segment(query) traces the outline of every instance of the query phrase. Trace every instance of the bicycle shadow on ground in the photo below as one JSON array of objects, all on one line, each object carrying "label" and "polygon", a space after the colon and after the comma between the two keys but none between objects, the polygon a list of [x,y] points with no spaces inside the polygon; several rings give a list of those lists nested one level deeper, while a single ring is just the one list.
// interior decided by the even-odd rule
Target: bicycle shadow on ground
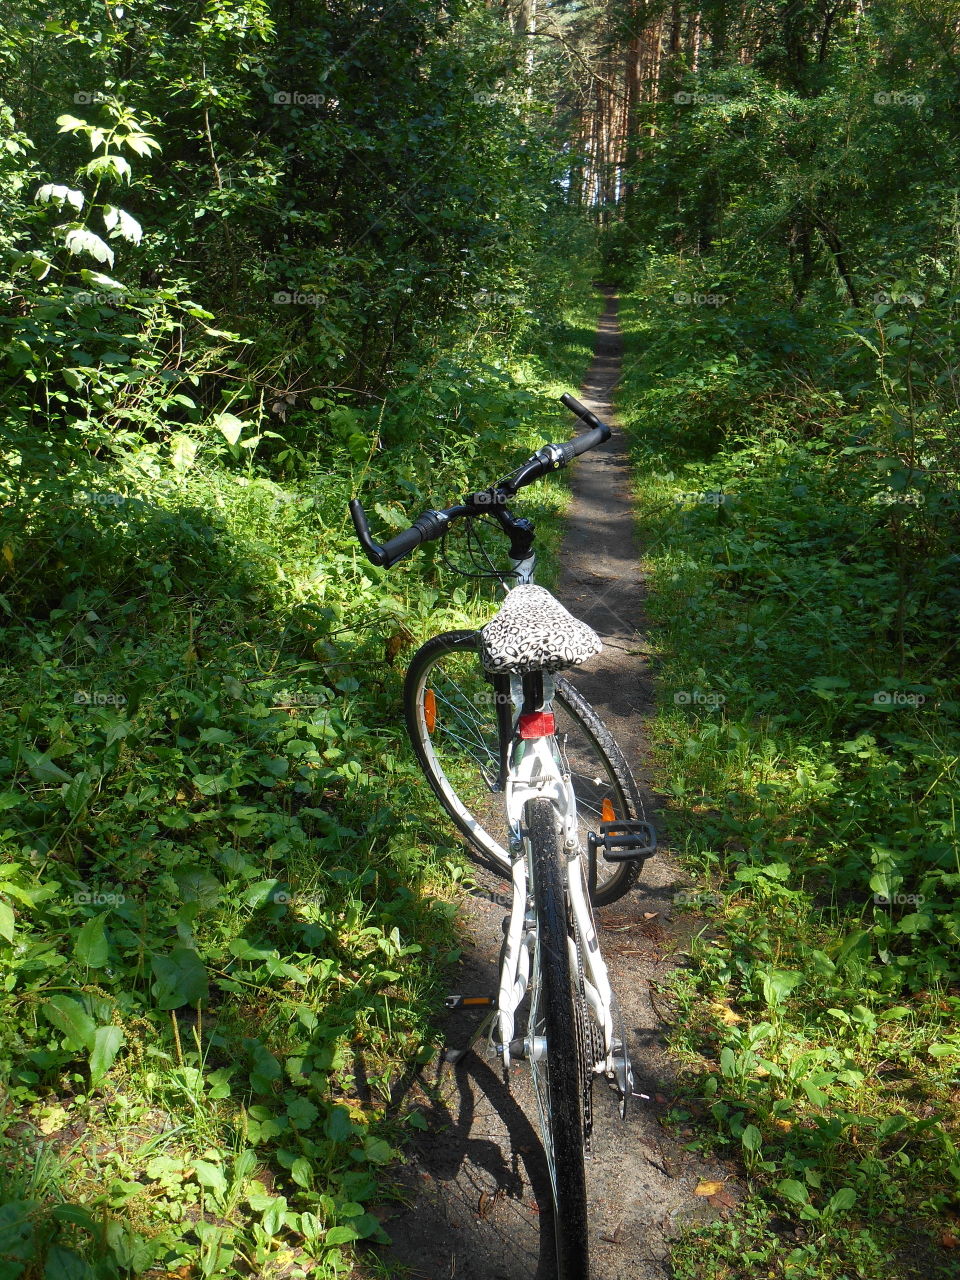
[{"label": "bicycle shadow on ground", "polygon": [[[401,1207],[383,1222],[393,1244],[376,1249],[381,1261],[410,1268],[411,1275],[436,1280],[448,1276],[471,1280],[552,1280],[556,1272],[552,1202],[548,1170],[540,1136],[520,1101],[529,1087],[519,1067],[506,1083],[497,1063],[487,1060],[486,1036],[457,1064],[446,1062],[443,1050],[426,1066],[411,1069],[395,1089],[389,1112],[397,1116],[417,1110],[428,1127],[407,1146],[407,1162],[395,1177],[395,1194]],[[463,993],[486,993],[496,990],[496,967],[471,948],[452,979]],[[482,1019],[482,1012],[452,1011],[441,1026],[447,1048],[464,1048]]]}]

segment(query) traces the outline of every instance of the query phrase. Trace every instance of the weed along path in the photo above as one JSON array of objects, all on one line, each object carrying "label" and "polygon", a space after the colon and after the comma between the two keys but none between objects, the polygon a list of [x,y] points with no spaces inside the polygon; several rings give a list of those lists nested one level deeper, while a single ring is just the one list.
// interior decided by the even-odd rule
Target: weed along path
[{"label": "weed along path", "polygon": [[[421,1070],[403,1099],[402,1108],[419,1110],[427,1125],[412,1142],[397,1181],[405,1204],[384,1217],[393,1242],[380,1256],[391,1272],[432,1280],[553,1280],[554,1268],[549,1184],[537,1126],[536,1107],[525,1065],[516,1068],[507,1089],[498,1062],[487,1059],[482,1043],[455,1067],[438,1059]],[[599,1081],[594,1090],[593,1155],[587,1165],[593,1280],[664,1280],[670,1239],[688,1218],[712,1217],[721,1209],[693,1192],[702,1180],[725,1180],[728,1172],[716,1162],[699,1160],[667,1135],[659,1120],[670,1104],[672,1066],[662,1046],[662,1026],[650,997],[669,972],[684,929],[670,914],[681,879],[667,854],[648,860],[636,889],[599,913],[601,943],[622,1010],[639,1089],[651,1100],[636,1099],[623,1123],[614,1098]],[[642,786],[646,783],[644,723],[651,713],[650,683],[645,656],[644,586],[634,539],[628,452],[620,433],[576,463],[558,596],[571,611],[596,629],[605,643],[602,654],[572,678],[618,738]],[[478,888],[463,901],[464,955],[450,989],[469,994],[494,992],[509,885],[494,874],[477,870]],[[610,400],[622,359],[615,298],[609,294],[582,399],[601,417],[617,425]],[[477,1017],[452,1012],[444,1028],[449,1046],[466,1044]]]}]

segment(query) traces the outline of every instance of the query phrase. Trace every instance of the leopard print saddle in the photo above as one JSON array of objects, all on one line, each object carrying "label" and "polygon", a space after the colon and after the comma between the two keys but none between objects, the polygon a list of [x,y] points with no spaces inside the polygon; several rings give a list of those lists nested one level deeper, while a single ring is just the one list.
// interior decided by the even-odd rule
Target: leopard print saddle
[{"label": "leopard print saddle", "polygon": [[602,646],[598,636],[591,628],[571,615],[546,589],[532,584],[524,584],[509,590],[498,613],[480,630],[480,653],[484,668],[491,673],[520,675],[538,671],[555,671],[581,664],[601,650]]}]

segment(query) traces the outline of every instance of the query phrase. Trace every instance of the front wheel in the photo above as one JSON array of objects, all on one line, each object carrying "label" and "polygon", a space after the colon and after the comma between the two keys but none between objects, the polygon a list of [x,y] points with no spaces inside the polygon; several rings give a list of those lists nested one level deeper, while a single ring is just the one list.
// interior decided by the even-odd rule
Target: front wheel
[{"label": "front wheel", "polygon": [[[467,841],[501,870],[509,872],[508,835],[502,793],[496,790],[499,768],[498,728],[493,690],[479,659],[479,637],[477,631],[455,631],[436,636],[414,654],[405,679],[404,706],[408,733],[419,762],[437,798]],[[587,832],[615,819],[640,820],[644,815],[639,792],[623,753],[597,713],[565,678],[555,679],[556,740],[574,783],[582,849],[586,849]],[[642,865],[639,861],[608,863],[598,859],[596,890],[590,899],[600,907],[618,899],[634,885]]]},{"label": "front wheel", "polygon": [[553,1195],[558,1280],[589,1280],[587,1207],[584,1162],[583,1085],[585,1070],[577,1028],[577,991],[571,960],[572,928],[567,891],[567,864],[557,813],[551,801],[540,796],[527,802],[524,809],[524,834],[530,860],[537,926],[530,985],[531,996],[528,1036],[530,1066]]}]

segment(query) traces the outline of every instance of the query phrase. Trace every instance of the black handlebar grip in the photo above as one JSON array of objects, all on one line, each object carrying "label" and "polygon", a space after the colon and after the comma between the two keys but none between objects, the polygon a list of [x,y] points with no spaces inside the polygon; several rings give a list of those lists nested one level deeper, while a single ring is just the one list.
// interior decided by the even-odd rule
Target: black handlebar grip
[{"label": "black handlebar grip", "polygon": [[568,443],[574,457],[578,456],[604,442],[610,438],[611,428],[605,424],[601,423],[596,429],[575,438]]},{"label": "black handlebar grip", "polygon": [[402,558],[411,552],[425,540],[423,531],[415,524],[388,541],[382,546],[384,558],[382,562],[384,568],[390,568]]},{"label": "black handlebar grip", "polygon": [[569,393],[565,393],[560,399],[567,408],[594,430],[605,430],[609,436],[610,428]]},{"label": "black handlebar grip", "polygon": [[359,500],[352,499],[349,506],[358,538],[368,559],[380,567],[389,568],[424,542],[442,536],[447,527],[449,518],[444,512],[429,510],[421,515],[412,526],[381,545],[371,539],[365,513]]}]

